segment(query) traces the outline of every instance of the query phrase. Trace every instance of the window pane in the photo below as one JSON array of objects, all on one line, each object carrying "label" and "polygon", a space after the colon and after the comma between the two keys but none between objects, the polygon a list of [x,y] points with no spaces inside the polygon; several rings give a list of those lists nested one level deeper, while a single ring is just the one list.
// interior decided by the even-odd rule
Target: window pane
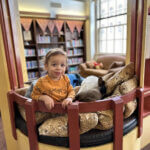
[{"label": "window pane", "polygon": [[101,1],[101,19],[103,17],[107,17],[108,15],[108,1],[106,0],[105,1]]},{"label": "window pane", "polygon": [[127,10],[127,0],[124,0],[124,11],[126,14]]},{"label": "window pane", "polygon": [[111,17],[113,18],[108,18],[108,26],[112,26],[115,25],[115,19],[116,21],[115,17]]},{"label": "window pane", "polygon": [[107,43],[107,52],[109,53],[113,53],[114,48],[114,44],[113,40],[108,40]]},{"label": "window pane", "polygon": [[101,28],[100,27],[100,21],[97,21],[97,29]]},{"label": "window pane", "polygon": [[115,17],[116,19],[116,25],[125,24],[127,23],[127,15],[122,15]]},{"label": "window pane", "polygon": [[115,40],[115,50],[114,48],[115,51],[113,52],[118,53],[122,53],[123,49],[122,51],[122,40]]},{"label": "window pane", "polygon": [[116,25],[124,24],[124,16],[117,16],[116,19]]},{"label": "window pane", "polygon": [[105,27],[108,26],[108,19],[105,19],[101,20],[101,27]]},{"label": "window pane", "polygon": [[100,50],[99,51],[103,53],[107,52],[106,51],[106,41],[101,41],[99,42],[100,46]]},{"label": "window pane", "polygon": [[124,0],[117,0],[117,10],[116,8],[117,14],[125,13],[124,12]]},{"label": "window pane", "polygon": [[[98,9],[100,18],[98,18],[97,25],[98,43],[99,51],[103,53],[121,53],[125,54],[126,53],[126,49],[127,29],[127,14],[114,17],[117,15],[127,13],[127,0],[96,0],[99,1],[97,4]],[[105,19],[103,18],[106,17]],[[99,6],[98,4],[99,2]]]},{"label": "window pane", "polygon": [[114,39],[114,27],[111,27],[107,28],[107,39],[110,40]]},{"label": "window pane", "polygon": [[116,26],[115,29],[115,39],[123,39],[123,27],[121,26]]},{"label": "window pane", "polygon": [[108,7],[109,5],[108,9],[108,13],[110,17],[111,16],[115,15],[115,0],[109,0]]},{"label": "window pane", "polygon": [[123,15],[124,19],[124,22],[122,23],[127,24],[127,15]]},{"label": "window pane", "polygon": [[106,40],[106,28],[102,29],[100,31],[100,40]]}]

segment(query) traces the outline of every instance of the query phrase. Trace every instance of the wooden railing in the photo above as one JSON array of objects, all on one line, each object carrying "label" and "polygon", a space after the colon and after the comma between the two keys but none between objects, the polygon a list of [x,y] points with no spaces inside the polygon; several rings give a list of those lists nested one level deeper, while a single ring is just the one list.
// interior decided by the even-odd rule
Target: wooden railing
[{"label": "wooden railing", "polygon": [[80,150],[80,140],[79,125],[79,121],[78,117],[79,113],[83,113],[100,111],[105,110],[111,109],[114,113],[113,117],[114,123],[114,133],[113,146],[113,150],[122,150],[123,142],[123,105],[136,98],[138,99],[138,131],[138,137],[140,137],[142,132],[143,116],[143,101],[144,90],[142,89],[136,89],[123,96],[119,96],[103,100],[100,100],[92,102],[75,102],[70,105],[65,109],[63,109],[60,103],[56,103],[54,108],[52,110],[48,110],[45,106],[43,102],[39,101],[35,101],[24,97],[13,91],[8,92],[8,97],[11,120],[12,128],[12,133],[15,139],[17,139],[17,137],[15,125],[15,116],[14,103],[16,103],[24,107],[26,112],[27,125],[29,142],[30,146],[30,150],[38,150],[38,140],[37,136],[36,127],[35,113],[36,111],[45,112],[58,113],[63,114],[67,113],[68,115],[68,120],[69,140],[69,144],[70,150]]}]

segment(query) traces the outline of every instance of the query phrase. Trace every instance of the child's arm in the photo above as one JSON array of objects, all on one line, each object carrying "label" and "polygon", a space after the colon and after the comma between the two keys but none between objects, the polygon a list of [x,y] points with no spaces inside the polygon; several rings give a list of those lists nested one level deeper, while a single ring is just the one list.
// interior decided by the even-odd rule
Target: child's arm
[{"label": "child's arm", "polygon": [[31,98],[35,100],[39,100],[39,98],[42,94],[42,89],[41,91],[42,87],[42,83],[41,79],[39,79],[33,88],[33,90],[31,94]]},{"label": "child's arm", "polygon": [[54,100],[50,97],[47,95],[43,95],[39,96],[39,99],[37,100],[40,100],[44,102],[44,103],[47,108],[47,109],[51,110],[54,106]]},{"label": "child's arm", "polygon": [[64,99],[62,103],[62,107],[65,109],[66,106],[72,104],[73,99],[69,97],[65,99]]},{"label": "child's arm", "polygon": [[70,105],[73,101],[75,96],[75,92],[71,84],[70,85],[70,81],[68,77],[66,77],[67,85],[68,89],[67,90],[68,95],[66,99],[64,99],[62,103],[62,107],[64,108],[68,105]]},{"label": "child's arm", "polygon": [[47,95],[43,95],[41,88],[42,90],[42,83],[41,79],[39,79],[33,89],[31,96],[32,99],[36,100],[40,100],[44,102],[47,108],[48,109],[52,109],[54,106],[54,101],[51,97]]}]

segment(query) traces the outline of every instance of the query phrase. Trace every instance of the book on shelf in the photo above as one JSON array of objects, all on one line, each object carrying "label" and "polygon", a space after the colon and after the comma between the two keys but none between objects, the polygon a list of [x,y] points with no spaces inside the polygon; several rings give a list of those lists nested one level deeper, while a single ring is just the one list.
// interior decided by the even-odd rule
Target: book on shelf
[{"label": "book on shelf", "polygon": [[36,56],[35,53],[35,49],[24,49],[25,54],[26,58],[28,56]]},{"label": "book on shelf", "polygon": [[39,66],[40,68],[44,68],[44,59],[45,58],[39,60]]},{"label": "book on shelf", "polygon": [[83,63],[83,58],[81,57],[82,58],[78,57],[80,58],[69,58],[68,61],[68,65],[78,64]]},{"label": "book on shelf", "polygon": [[70,56],[79,56],[83,55],[83,51],[84,50],[75,48],[72,50],[67,50],[67,55]]},{"label": "book on shelf", "polygon": [[35,60],[31,61],[26,61],[26,63],[27,69],[31,69],[39,67],[37,65],[37,61],[33,61]]},{"label": "book on shelf", "polygon": [[71,47],[71,42],[69,41],[66,42],[66,47]]},{"label": "book on shelf", "polygon": [[38,49],[38,56],[44,56],[52,49],[48,48],[42,48]]},{"label": "book on shelf", "polygon": [[42,35],[38,34],[37,37],[37,43],[50,43],[51,41],[51,37],[47,35]]},{"label": "book on shelf", "polygon": [[77,39],[79,40],[71,40],[66,42],[66,44],[67,48],[74,47],[82,47],[83,45],[83,40],[81,39]]},{"label": "book on shelf", "polygon": [[83,54],[83,50],[78,48],[74,48],[73,52],[74,50],[74,55],[82,55]]},{"label": "book on shelf", "polygon": [[74,55],[73,50],[67,50],[67,55],[69,56],[73,56]]},{"label": "book on shelf", "polygon": [[38,72],[28,72],[28,76],[29,80],[33,80],[38,78]]}]

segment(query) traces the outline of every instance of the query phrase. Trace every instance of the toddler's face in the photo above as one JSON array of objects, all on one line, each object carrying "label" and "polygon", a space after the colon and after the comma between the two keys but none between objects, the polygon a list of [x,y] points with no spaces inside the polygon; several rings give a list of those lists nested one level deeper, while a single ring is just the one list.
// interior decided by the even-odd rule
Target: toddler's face
[{"label": "toddler's face", "polygon": [[60,55],[51,56],[48,62],[49,63],[45,65],[45,67],[47,71],[49,76],[54,80],[59,80],[61,76],[65,73],[66,67],[66,59],[67,59],[64,55],[58,54]]}]

